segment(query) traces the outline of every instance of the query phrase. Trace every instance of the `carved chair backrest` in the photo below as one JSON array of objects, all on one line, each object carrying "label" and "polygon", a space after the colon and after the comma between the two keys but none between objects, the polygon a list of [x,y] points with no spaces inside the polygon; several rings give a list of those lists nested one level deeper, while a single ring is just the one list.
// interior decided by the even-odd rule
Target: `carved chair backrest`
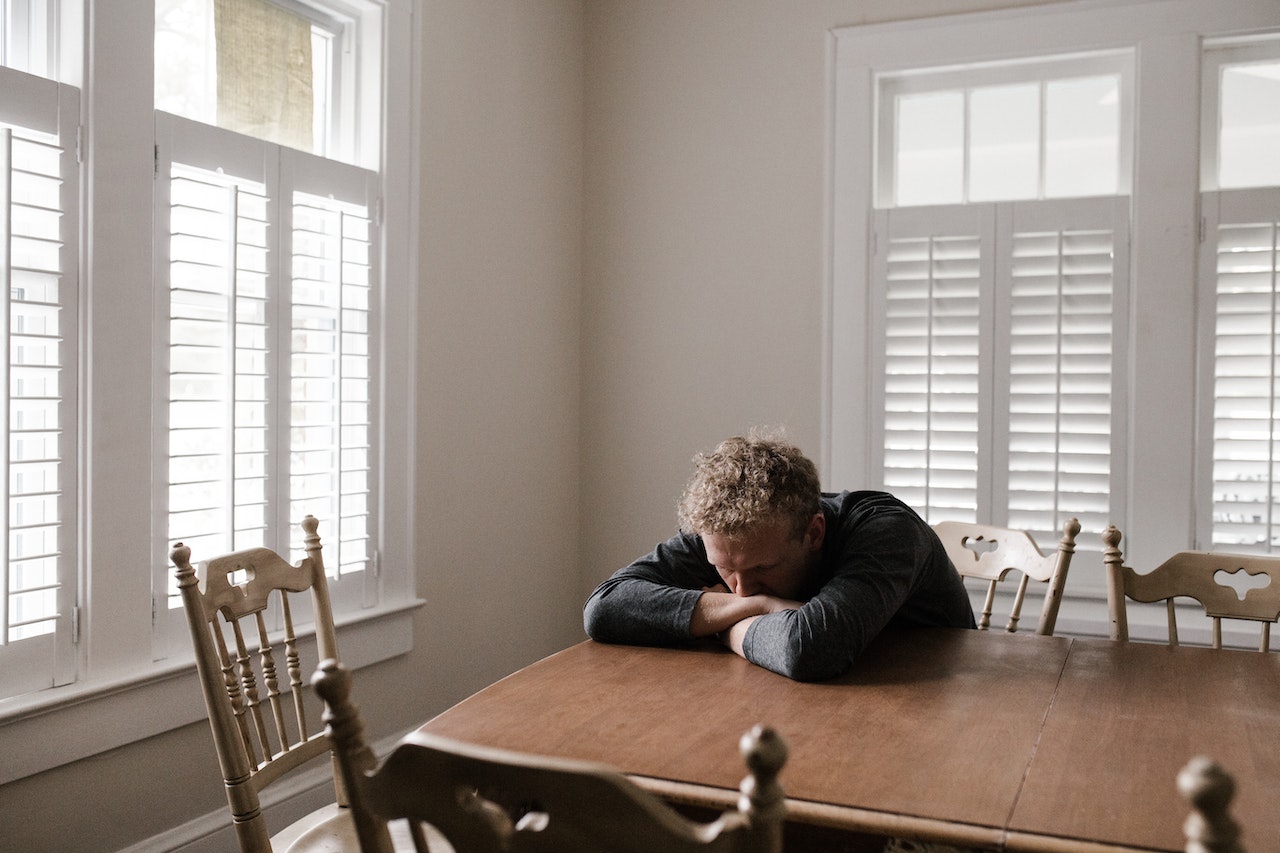
[{"label": "carved chair backrest", "polygon": [[1017,630],[1028,582],[1033,579],[1047,584],[1037,629],[1037,634],[1052,635],[1055,629],[1063,591],[1081,524],[1072,517],[1063,525],[1063,535],[1056,550],[1047,555],[1043,553],[1027,531],[974,523],[943,521],[933,526],[943,543],[952,562],[962,577],[984,580],[987,584],[985,602],[978,620],[978,629],[985,630],[989,628],[998,585],[1012,572],[1017,572],[1018,584],[1006,628],[1009,633]]},{"label": "carved chair backrest", "polygon": [[740,747],[750,773],[742,783],[738,809],[727,811],[712,823],[698,823],[682,815],[614,769],[588,762],[537,756],[477,746],[419,732],[404,737],[380,766],[364,741],[358,712],[349,700],[350,674],[338,664],[327,660],[312,680],[325,703],[325,719],[339,762],[363,853],[391,853],[386,820],[408,818],[418,851],[427,851],[424,824],[432,825],[456,850],[471,853],[626,851],[779,853],[785,807],[784,794],[776,778],[786,760],[786,746],[774,731],[760,726],[743,736]]},{"label": "carved chair backrest", "polygon": [[[1123,534],[1112,524],[1103,533],[1103,559],[1107,574],[1108,600],[1112,640],[1128,640],[1127,601],[1166,603],[1169,645],[1178,646],[1178,628],[1175,616],[1175,599],[1190,598],[1198,601],[1212,620],[1212,646],[1222,648],[1221,620],[1225,618],[1258,622],[1261,626],[1260,651],[1269,651],[1270,626],[1280,615],[1280,557],[1217,552],[1185,551],[1174,554],[1149,573],[1141,574],[1125,564],[1119,545]],[[1244,588],[1243,595],[1239,592],[1233,580]]]},{"label": "carved chair backrest", "polygon": [[[302,522],[306,557],[295,566],[268,548],[251,548],[192,564],[190,548],[179,541],[170,554],[194,646],[197,669],[240,847],[246,853],[272,850],[258,800],[262,789],[293,769],[331,750],[321,725],[307,719],[303,690],[303,671],[290,595],[310,591],[319,659],[337,658],[334,624],[315,517],[307,516]],[[278,617],[282,624],[276,646],[269,635],[268,620]],[[278,614],[268,612],[278,601]]]}]

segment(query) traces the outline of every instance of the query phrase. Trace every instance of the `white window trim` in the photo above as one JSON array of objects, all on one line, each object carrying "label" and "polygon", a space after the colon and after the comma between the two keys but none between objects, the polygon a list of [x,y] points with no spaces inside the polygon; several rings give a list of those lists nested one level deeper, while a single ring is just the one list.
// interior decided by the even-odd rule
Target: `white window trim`
[{"label": "white window trim", "polygon": [[[189,660],[139,661],[137,649],[151,649],[150,591],[150,466],[136,461],[150,459],[148,430],[131,428],[126,412],[147,412],[151,404],[151,349],[144,335],[98,335],[89,334],[82,350],[82,420],[89,425],[82,455],[83,506],[81,604],[85,617],[77,657],[78,679],[74,684],[0,701],[1,784],[204,719],[203,701]],[[377,535],[381,545],[381,606],[339,619],[339,643],[345,660],[356,668],[405,653],[413,647],[412,617],[419,604],[415,574],[414,415],[417,396],[412,371],[385,367],[416,363],[414,327],[417,309],[419,81],[418,33],[420,0],[384,0],[382,17],[385,36],[382,103],[371,107],[383,115],[381,211],[384,238],[381,263],[387,287],[381,319],[384,358],[377,395],[386,402],[382,419],[383,470]],[[132,94],[150,90],[154,8],[150,0],[112,4],[111,14],[90,16],[97,26],[60,64],[74,85],[80,54],[87,54],[85,77],[97,76],[83,87],[85,233],[81,280],[90,283],[81,304],[84,329],[152,329],[151,228],[119,210],[152,210],[153,110]],[[102,424],[124,423],[113,433]]]},{"label": "white window trim", "polygon": [[[868,268],[874,175],[875,74],[914,68],[989,62],[1019,57],[1136,48],[1136,79],[1162,81],[1159,90],[1149,87],[1137,104],[1131,266],[1130,361],[1114,367],[1128,372],[1132,392],[1125,405],[1131,438],[1125,479],[1133,486],[1113,503],[1118,525],[1124,523],[1126,560],[1133,566],[1152,566],[1170,551],[1193,546],[1194,446],[1196,428],[1195,363],[1196,280],[1199,180],[1198,113],[1185,105],[1199,94],[1198,72],[1202,36],[1243,35],[1280,26],[1280,11],[1272,0],[1135,0],[1124,3],[1087,1],[838,29],[830,37],[828,179],[830,185],[825,380],[826,421],[822,444],[823,473],[830,482],[865,483],[871,478],[874,453],[868,377],[873,364],[863,326],[871,305]],[[1087,598],[1100,598],[1102,571],[1097,555],[1081,553],[1073,564],[1071,586]],[[1070,630],[1105,632],[1105,609],[1101,627],[1088,611],[1077,617],[1066,609]]]}]

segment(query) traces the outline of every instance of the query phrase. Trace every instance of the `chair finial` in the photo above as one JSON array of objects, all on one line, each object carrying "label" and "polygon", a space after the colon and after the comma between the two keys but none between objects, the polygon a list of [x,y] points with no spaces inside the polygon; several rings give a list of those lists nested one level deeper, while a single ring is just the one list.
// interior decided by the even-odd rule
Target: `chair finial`
[{"label": "chair finial", "polygon": [[170,554],[170,558],[175,568],[174,574],[179,587],[196,582],[194,568],[190,565],[191,549],[182,542],[176,542],[173,547]]},{"label": "chair finial", "polygon": [[739,812],[747,815],[752,824],[773,822],[780,828],[785,811],[785,794],[777,779],[788,755],[788,749],[784,741],[772,727],[757,725],[741,737],[740,751],[750,772],[742,781],[738,806]]},{"label": "chair finial", "polygon": [[1177,785],[1180,792],[1191,801],[1193,810],[1184,823],[1188,853],[1241,853],[1243,848],[1239,845],[1240,828],[1229,813],[1229,806],[1235,790],[1234,780],[1215,761],[1203,756],[1196,756],[1177,775]]},{"label": "chair finial", "polygon": [[1071,517],[1063,524],[1063,531],[1064,535],[1059,543],[1060,549],[1074,552],[1075,548],[1075,540],[1082,530],[1082,526],[1077,517]]}]

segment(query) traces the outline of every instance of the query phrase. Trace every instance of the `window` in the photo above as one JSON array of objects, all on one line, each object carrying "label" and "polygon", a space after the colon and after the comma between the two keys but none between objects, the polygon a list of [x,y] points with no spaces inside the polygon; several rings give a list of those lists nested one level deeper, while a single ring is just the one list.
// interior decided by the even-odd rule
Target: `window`
[{"label": "window", "polygon": [[[186,118],[157,111],[157,275],[168,357],[158,371],[157,399],[168,400],[155,434],[167,436],[167,447],[156,447],[168,477],[157,493],[157,557],[179,540],[192,548],[195,558],[261,545],[302,558],[299,522],[308,513],[320,519],[335,609],[356,609],[377,603],[375,531],[379,424],[373,383],[379,358],[377,248],[382,241],[374,216],[379,194],[378,172],[309,153],[355,134],[328,131],[326,124],[355,114],[333,109],[328,82],[344,70],[328,66],[326,44],[342,37],[342,26],[324,30],[310,18],[333,22],[314,8],[261,0],[161,0],[157,4],[157,62],[175,73],[156,75],[157,104],[173,104]],[[166,559],[156,565],[157,613],[157,654],[185,650],[187,640],[172,570]]]},{"label": "window", "polygon": [[[1082,519],[1081,552],[1095,551],[1106,522],[1122,528],[1126,557],[1152,566],[1174,550],[1227,544],[1269,548],[1274,510],[1277,300],[1277,70],[1280,17],[1275,4],[1251,0],[1130,0],[1087,9],[1056,5],[835,30],[833,72],[829,427],[826,448],[830,479],[898,491],[932,520],[966,518],[1027,528],[1050,544],[1067,514]],[[1095,601],[1106,596],[1100,559],[1075,561],[1060,622],[1064,630],[1106,635]]]},{"label": "window", "polygon": [[[8,546],[0,582],[1,783],[198,720],[186,625],[168,602],[172,533],[212,550],[220,534],[227,549],[260,540],[287,553],[302,513],[319,516],[345,653],[355,667],[406,651],[412,645],[412,501],[385,497],[411,494],[412,372],[384,367],[412,362],[414,215],[413,4],[370,0],[280,1],[278,8],[305,19],[310,43],[330,52],[310,78],[328,94],[319,120],[324,147],[311,151],[155,110],[157,8],[127,4],[82,21],[83,3],[10,0],[1,5],[5,62],[12,65],[15,22],[38,10],[49,63],[42,73],[0,66],[0,268],[9,287],[2,303],[6,338],[5,501],[0,504]],[[129,723],[90,731],[76,720],[81,712]],[[407,109],[382,112],[383,96]]]},{"label": "window", "polygon": [[1201,173],[1205,191],[1202,209],[1205,220],[1200,292],[1205,296],[1204,316],[1213,320],[1201,335],[1211,368],[1212,419],[1202,427],[1213,442],[1204,455],[1211,460],[1211,470],[1202,472],[1212,489],[1203,499],[1208,511],[1202,513],[1201,536],[1215,549],[1268,552],[1280,550],[1280,424],[1278,417],[1280,367],[1280,168],[1275,152],[1280,149],[1280,38],[1211,41],[1206,45],[1203,76],[1204,150]]},{"label": "window", "polygon": [[1078,517],[1086,531],[1100,530],[1110,520],[1109,496],[1121,480],[1111,465],[1114,391],[1123,378],[1112,367],[1113,346],[1123,340],[1126,290],[1131,64],[1127,53],[1110,53],[882,74],[877,77],[878,210],[872,221],[875,250],[871,263],[872,398],[883,412],[879,481],[930,520],[977,520],[1027,529],[1052,543],[1066,518]]},{"label": "window", "polygon": [[877,78],[879,152],[879,207],[968,203],[1016,199],[1080,197],[1124,193],[1128,187],[1130,62],[1127,54],[1111,52],[1090,57],[1074,57],[886,74]]},{"label": "window", "polygon": [[[163,111],[323,156],[376,168],[378,144],[376,125],[362,125],[361,118],[369,118],[370,105],[361,103],[358,79],[376,68],[376,57],[359,57],[374,50],[367,37],[378,32],[379,20],[372,4],[364,3],[364,14],[353,14],[346,5],[304,4],[295,0],[156,0],[156,107]],[[261,80],[277,80],[276,86],[263,87]]]}]

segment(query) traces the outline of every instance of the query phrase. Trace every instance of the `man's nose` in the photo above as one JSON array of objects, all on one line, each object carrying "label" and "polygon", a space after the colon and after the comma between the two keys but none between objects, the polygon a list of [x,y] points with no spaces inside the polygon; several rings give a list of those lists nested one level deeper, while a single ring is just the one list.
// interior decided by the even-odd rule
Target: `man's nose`
[{"label": "man's nose", "polygon": [[732,587],[733,591],[737,596],[746,597],[756,594],[757,590],[757,585],[749,580],[739,575],[735,575]]}]

